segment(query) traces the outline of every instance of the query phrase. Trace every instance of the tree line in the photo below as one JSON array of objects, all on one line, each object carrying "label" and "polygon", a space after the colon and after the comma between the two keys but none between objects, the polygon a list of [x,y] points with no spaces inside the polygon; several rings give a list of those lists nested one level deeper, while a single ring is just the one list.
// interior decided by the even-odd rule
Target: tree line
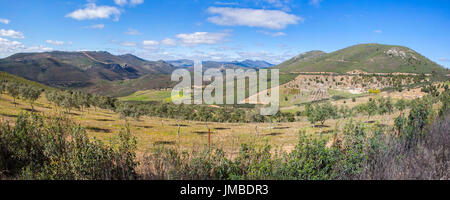
[{"label": "tree line", "polygon": [[[368,118],[377,114],[391,114],[395,108],[402,112],[408,107],[409,101],[401,99],[394,104],[390,98],[369,99],[369,102],[350,108],[344,105],[339,108],[328,102],[323,104],[306,104],[304,112],[297,112],[296,114],[285,112],[280,112],[271,116],[263,116],[258,113],[258,109],[245,109],[233,107],[211,107],[203,105],[176,105],[168,103],[140,103],[122,102],[115,98],[106,96],[102,96],[86,93],[80,91],[60,90],[45,90],[45,96],[47,100],[53,104],[55,108],[63,108],[69,114],[73,108],[82,112],[90,108],[98,108],[111,110],[119,114],[123,119],[132,118],[138,119],[142,116],[149,116],[187,120],[211,122],[245,123],[256,122],[292,122],[296,121],[296,116],[306,116],[309,121],[313,124],[318,123],[324,124],[328,119],[349,118],[355,116],[356,113],[362,113],[368,116]],[[13,98],[16,106],[16,99],[20,98],[29,102],[33,111],[34,109],[33,104],[40,96],[44,90],[35,86],[9,81],[0,81],[0,93],[8,92]],[[437,87],[431,85],[423,88],[425,91],[436,97],[444,95],[437,92]],[[439,86],[447,91],[449,86]]]},{"label": "tree line", "polygon": [[[386,98],[382,97],[375,99],[370,98],[368,102],[360,104],[350,109],[347,105],[343,105],[339,107],[328,102],[320,104],[306,104],[304,113],[303,113],[311,124],[320,123],[322,126],[328,119],[338,119],[342,118],[345,119],[353,117],[358,114],[362,114],[368,116],[369,121],[372,116],[379,114],[380,115],[392,114],[396,109],[402,113],[416,101],[410,101],[403,99],[399,99],[394,103],[390,97]],[[442,92],[442,96],[448,95],[448,91],[443,93]],[[429,98],[433,96],[427,96],[426,99],[431,99]],[[437,98],[434,98],[434,102],[436,102]],[[298,113],[297,115],[302,115],[302,113]]]},{"label": "tree line", "polygon": [[[60,108],[67,113],[71,113],[72,110],[77,110],[81,112],[86,112],[89,108],[100,109],[106,109],[111,110],[119,114],[123,119],[132,118],[138,119],[142,116],[149,116],[187,120],[211,122],[246,123],[251,122],[291,122],[295,121],[295,116],[291,113],[278,113],[272,116],[263,116],[259,114],[257,109],[247,109],[232,107],[211,107],[203,105],[176,105],[169,103],[142,103],[120,102],[117,98],[86,93],[80,91],[62,90],[55,89],[45,91],[45,97],[53,106],[56,109]],[[44,91],[44,89],[21,83],[9,81],[1,81],[0,88],[1,93],[7,92],[14,100],[14,105],[16,105],[16,99],[20,98],[29,102],[34,112],[33,103],[39,98]]]}]

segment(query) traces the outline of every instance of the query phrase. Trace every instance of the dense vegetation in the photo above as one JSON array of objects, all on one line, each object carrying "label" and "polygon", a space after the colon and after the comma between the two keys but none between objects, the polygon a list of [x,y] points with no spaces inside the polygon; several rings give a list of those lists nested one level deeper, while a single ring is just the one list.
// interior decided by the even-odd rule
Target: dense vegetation
[{"label": "dense vegetation", "polygon": [[[450,91],[446,85],[433,86],[427,85],[422,88],[430,95],[411,101],[399,100],[395,102],[388,98],[377,98],[350,108],[343,106],[339,108],[329,103],[307,105],[305,111],[296,114],[306,116],[311,122],[324,124],[329,118],[351,118],[357,113],[364,113],[369,117],[391,113],[396,109],[400,111],[400,115],[394,119],[394,127],[384,125],[377,122],[365,123],[361,121],[348,120],[343,127],[332,130],[333,136],[331,141],[312,136],[303,131],[299,133],[298,143],[293,151],[287,153],[269,145],[242,144],[238,155],[231,158],[221,149],[214,146],[189,151],[157,145],[138,160],[136,153],[136,139],[130,132],[128,127],[123,128],[116,138],[106,144],[97,139],[88,137],[84,128],[67,118],[72,109],[83,110],[90,107],[108,109],[118,112],[126,119],[130,117],[138,118],[142,115],[146,115],[205,121],[214,120],[228,122],[266,121],[270,122],[296,120],[292,114],[263,117],[251,110],[227,108],[212,108],[205,106],[158,104],[153,105],[119,102],[115,98],[99,96],[73,91],[45,90],[45,96],[61,114],[56,116],[37,115],[33,112],[20,114],[14,123],[7,121],[0,121],[0,179],[81,179],[85,180],[98,179],[285,179],[306,179],[310,180],[337,179],[450,179],[450,151],[448,147],[450,143]],[[33,102],[40,97],[43,89],[37,86],[11,80],[0,81],[0,93],[7,93],[14,98],[21,98],[30,102],[31,112]],[[444,89],[438,92],[437,88]]]},{"label": "dense vegetation", "polygon": [[[397,123],[395,132],[390,127],[372,126],[359,122],[349,121],[342,130],[336,130],[336,134],[330,146],[325,140],[311,137],[300,131],[298,144],[294,150],[289,153],[282,153],[268,145],[261,147],[250,144],[243,144],[237,157],[233,159],[228,158],[223,150],[213,147],[200,150],[184,151],[158,146],[144,156],[140,164],[135,157],[136,140],[125,128],[111,144],[106,145],[94,139],[88,139],[84,130],[63,117],[46,117],[33,114],[21,114],[17,119],[14,127],[7,122],[0,123],[0,165],[1,177],[5,179],[303,179],[313,180],[332,179],[449,179],[450,150],[446,147],[450,142],[449,106],[448,91],[445,97],[416,100],[411,104],[411,111],[407,117],[399,116],[401,123]],[[430,106],[439,101],[442,105],[437,113]]]},{"label": "dense vegetation", "polygon": [[47,118],[39,115],[22,113],[17,119],[14,127],[5,122],[0,122],[0,178],[29,179],[64,179],[68,180],[91,179],[132,179],[136,178],[135,168],[137,165],[135,158],[136,141],[126,129],[119,134],[112,144],[107,145],[97,140],[90,139],[83,128],[73,123],[68,119],[63,116]]}]

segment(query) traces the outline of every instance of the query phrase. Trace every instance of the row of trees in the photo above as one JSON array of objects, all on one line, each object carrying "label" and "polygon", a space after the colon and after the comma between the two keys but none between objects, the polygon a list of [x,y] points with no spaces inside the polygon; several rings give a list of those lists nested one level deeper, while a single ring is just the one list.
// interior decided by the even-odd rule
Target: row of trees
[{"label": "row of trees", "polygon": [[[258,109],[243,109],[232,107],[220,107],[222,108],[193,105],[177,105],[166,103],[136,103],[120,102],[116,98],[94,95],[76,91],[70,91],[48,90],[45,95],[48,101],[54,104],[56,108],[64,108],[69,114],[72,109],[83,111],[91,107],[95,108],[110,109],[120,114],[122,118],[132,117],[137,119],[144,115],[187,120],[217,122],[240,122],[244,123],[253,122],[292,122],[296,120],[294,114],[278,112],[275,116],[263,116],[258,113]],[[354,116],[355,113],[364,113],[370,117],[376,114],[390,114],[394,111],[394,107],[401,111],[405,110],[408,106],[408,102],[404,100],[398,100],[394,105],[390,98],[379,98],[375,100],[371,99],[367,103],[359,105],[351,109],[345,105],[339,108],[328,103],[315,105],[307,105],[304,114],[312,124],[319,122],[323,125],[327,119],[348,118]],[[19,98],[29,101],[33,111],[34,109],[33,104],[39,97],[43,91],[43,89],[32,86],[14,82],[2,81],[0,85],[0,93],[7,92],[14,98],[14,103]]]},{"label": "row of trees", "polygon": [[423,92],[437,97],[438,96],[440,95],[439,88],[443,88],[445,92],[446,91],[449,89],[449,86],[445,84],[446,85],[436,85],[428,84],[430,85],[426,85],[421,88],[421,92]]},{"label": "row of trees", "polygon": [[55,90],[53,91],[47,91],[45,95],[48,101],[54,104],[56,108],[60,107],[66,109],[67,112],[69,112],[73,109],[79,110],[83,112],[87,109],[92,107],[96,109],[98,108],[115,110],[116,106],[118,102],[117,99],[111,97],[94,95],[77,91],[59,91]]},{"label": "row of trees", "polygon": [[45,91],[45,96],[49,102],[54,104],[56,108],[60,107],[65,109],[69,112],[73,109],[77,109],[83,111],[91,107],[98,108],[115,110],[116,106],[118,102],[116,98],[94,95],[77,91],[61,90],[53,89],[55,90],[45,90],[39,87],[31,85],[18,82],[4,80],[0,80],[0,94],[7,93],[13,98],[13,103],[16,107],[17,103],[16,100],[21,99],[29,102],[32,109],[34,112],[34,103],[41,95]]},{"label": "row of trees", "polygon": [[246,123],[251,122],[291,122],[295,121],[295,116],[291,113],[283,113],[279,112],[272,116],[263,116],[259,114],[259,109],[244,109],[232,107],[212,107],[201,105],[176,105],[168,103],[161,104],[139,103],[134,103],[122,102],[117,104],[116,108],[116,112],[120,113],[123,118],[130,117],[138,118],[143,115],[177,119],[182,120],[188,120],[210,122]]},{"label": "row of trees", "polygon": [[323,125],[327,120],[332,119],[344,118],[344,119],[352,117],[359,113],[368,115],[368,118],[377,114],[383,115],[388,114],[392,114],[395,108],[396,109],[402,112],[408,107],[409,103],[408,100],[400,99],[394,104],[391,98],[378,98],[377,100],[369,99],[369,102],[358,105],[350,109],[346,104],[340,107],[333,105],[329,102],[321,104],[308,104],[306,105],[304,114],[312,124],[319,122]]},{"label": "row of trees", "polygon": [[185,120],[189,120],[211,122],[226,122],[235,123],[239,122],[243,123],[252,122],[291,122],[295,121],[295,116],[291,113],[282,113],[280,112],[272,116],[263,116],[258,113],[259,109],[244,109],[232,107],[219,107],[221,108],[198,105],[176,105],[168,103],[140,103],[120,102],[115,98],[93,95],[75,91],[55,91],[46,91],[46,98],[55,105],[55,108],[62,107],[69,113],[73,109],[83,111],[91,107],[96,108],[109,109],[119,114],[123,119],[132,118],[138,119],[142,116],[152,116]]}]

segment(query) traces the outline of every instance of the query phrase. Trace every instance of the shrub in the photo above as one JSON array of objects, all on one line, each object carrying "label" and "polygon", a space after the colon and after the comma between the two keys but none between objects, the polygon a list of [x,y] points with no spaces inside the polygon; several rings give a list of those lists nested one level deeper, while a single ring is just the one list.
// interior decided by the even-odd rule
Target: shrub
[{"label": "shrub", "polygon": [[[389,137],[384,140],[385,147],[371,159],[371,161],[364,164],[363,169],[359,175],[353,178],[356,179],[394,180],[392,179],[403,180],[407,179],[422,180],[450,180],[450,174],[449,168],[450,164],[450,151],[447,146],[450,142],[450,115],[447,114],[445,117],[438,118],[425,132],[424,136],[413,142],[410,137]],[[415,144],[411,146],[412,142]]]},{"label": "shrub", "polygon": [[281,163],[276,176],[279,179],[311,180],[318,180],[333,179],[337,177],[337,172],[335,168],[341,157],[340,151],[334,148],[327,148],[325,141],[311,138],[305,135],[305,133],[300,133],[299,141],[295,149],[290,153],[284,156]]},{"label": "shrub", "polygon": [[400,111],[402,112],[406,109],[408,105],[406,100],[402,99],[399,99],[394,106]]},{"label": "shrub", "polygon": [[18,116],[14,127],[10,126],[8,122],[0,123],[0,171],[3,171],[3,177],[23,179],[63,179],[67,180],[118,179],[135,179],[137,176],[134,170],[137,165],[135,158],[136,143],[129,131],[121,132],[116,140],[118,142],[110,147],[97,140],[88,138],[87,134],[83,128],[70,122],[63,117],[58,117],[47,119],[40,115],[23,113]]}]

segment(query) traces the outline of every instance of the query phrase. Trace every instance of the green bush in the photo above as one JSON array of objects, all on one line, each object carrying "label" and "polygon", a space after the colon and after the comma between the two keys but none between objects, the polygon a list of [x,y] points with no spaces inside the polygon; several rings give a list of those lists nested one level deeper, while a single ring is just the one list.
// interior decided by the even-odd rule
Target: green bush
[{"label": "green bush", "polygon": [[28,179],[53,179],[76,180],[111,179],[135,179],[137,176],[134,170],[137,165],[135,160],[136,140],[130,135],[129,131],[123,130],[115,141],[110,147],[97,140],[89,138],[83,128],[72,123],[63,117],[56,117],[47,119],[41,115],[23,113],[18,116],[14,127],[7,122],[0,123],[0,169],[3,173],[2,176],[7,178]]},{"label": "green bush", "polygon": [[327,148],[325,141],[311,138],[302,133],[300,133],[299,141],[295,149],[291,153],[287,154],[282,158],[280,166],[277,170],[275,178],[280,179],[310,180],[316,180],[335,179],[338,175],[335,169],[336,165],[341,157],[341,152],[335,148]]}]

